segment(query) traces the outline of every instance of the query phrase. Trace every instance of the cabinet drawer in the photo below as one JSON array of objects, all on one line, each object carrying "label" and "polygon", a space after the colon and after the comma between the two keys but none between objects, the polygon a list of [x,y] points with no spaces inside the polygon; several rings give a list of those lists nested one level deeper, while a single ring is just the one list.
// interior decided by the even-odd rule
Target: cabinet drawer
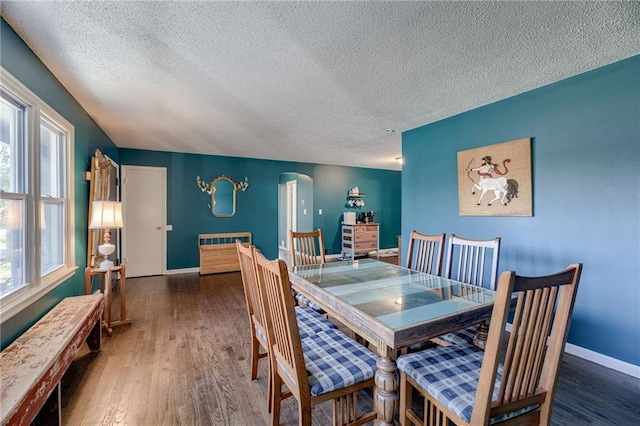
[{"label": "cabinet drawer", "polygon": [[358,252],[365,251],[378,250],[377,241],[368,241],[366,242],[353,243],[349,242],[343,242],[343,250]]},{"label": "cabinet drawer", "polygon": [[374,241],[378,240],[378,232],[365,232],[367,233],[347,234],[342,235],[343,241],[347,242],[351,242]]},{"label": "cabinet drawer", "polygon": [[365,242],[357,242],[355,245],[354,249],[358,251],[363,250],[368,250],[366,251],[372,250],[376,250],[377,248],[377,241],[369,241]]},{"label": "cabinet drawer", "polygon": [[356,243],[362,241],[374,241],[378,239],[378,232],[376,231],[372,232],[370,231],[368,232],[360,232],[355,234],[355,241]]},{"label": "cabinet drawer", "polygon": [[366,225],[363,224],[359,225],[355,225],[353,226],[354,230],[356,233],[369,231],[370,232],[377,232],[378,230],[378,226],[376,225]]}]

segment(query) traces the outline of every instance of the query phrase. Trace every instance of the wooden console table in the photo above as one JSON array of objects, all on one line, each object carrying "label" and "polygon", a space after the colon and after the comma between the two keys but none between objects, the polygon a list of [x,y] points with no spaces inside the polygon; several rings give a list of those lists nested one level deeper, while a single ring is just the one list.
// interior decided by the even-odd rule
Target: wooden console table
[{"label": "wooden console table", "polygon": [[[103,324],[107,330],[107,334],[111,336],[113,327],[131,323],[131,320],[126,317],[126,268],[124,263],[105,270],[95,269],[88,267],[85,270],[85,294],[90,294],[92,286],[92,277],[96,275],[101,275],[101,292],[104,294],[107,290],[107,300]],[[112,278],[115,273],[119,276],[118,280],[120,293],[120,316],[118,320],[112,321],[111,315],[112,297],[112,287],[111,289]],[[109,286],[108,291],[105,285],[105,282]]]}]

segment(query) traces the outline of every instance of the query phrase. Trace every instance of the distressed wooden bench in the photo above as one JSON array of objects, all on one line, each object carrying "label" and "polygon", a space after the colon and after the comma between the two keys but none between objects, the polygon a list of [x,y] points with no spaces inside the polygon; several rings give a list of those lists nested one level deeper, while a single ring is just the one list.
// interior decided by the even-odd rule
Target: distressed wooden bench
[{"label": "distressed wooden bench", "polygon": [[0,353],[0,374],[1,378],[0,403],[0,417],[2,425],[30,425],[33,421],[51,424],[61,424],[60,401],[60,380],[85,341],[93,352],[101,349],[101,320],[104,308],[104,297],[101,293],[91,295],[65,298],[40,320]]},{"label": "distressed wooden bench", "polygon": [[251,245],[251,232],[236,232],[233,233],[199,234],[198,239],[200,266],[200,275],[227,272],[240,271],[240,266],[236,245],[236,240],[240,240],[246,245]]}]

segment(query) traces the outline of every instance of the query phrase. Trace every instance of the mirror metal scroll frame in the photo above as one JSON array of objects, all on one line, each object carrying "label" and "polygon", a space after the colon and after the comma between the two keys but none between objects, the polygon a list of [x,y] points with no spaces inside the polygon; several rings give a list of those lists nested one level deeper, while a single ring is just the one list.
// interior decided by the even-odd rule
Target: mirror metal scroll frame
[{"label": "mirror metal scroll frame", "polygon": [[[198,175],[197,178],[197,184],[201,191],[211,195],[211,207],[212,215],[216,217],[231,217],[235,215],[236,209],[236,195],[237,191],[246,191],[249,185],[247,176],[243,181],[239,182],[232,178],[226,175],[219,175],[209,182],[203,182]],[[223,199],[216,199],[216,192],[220,189],[215,185],[220,182],[227,182],[232,185],[232,190],[230,194],[231,199],[225,200]],[[230,209],[220,210],[224,206],[230,206]],[[219,198],[221,194],[217,194]]]},{"label": "mirror metal scroll frame", "polygon": [[[99,149],[96,149],[94,157],[91,158],[90,185],[88,208],[88,223],[91,219],[92,213],[92,201],[111,200],[111,187],[112,171],[115,167],[112,161],[108,156],[104,156]],[[93,268],[96,263],[96,256],[98,256],[97,248],[100,243],[101,234],[102,230],[88,229],[87,266]]]}]

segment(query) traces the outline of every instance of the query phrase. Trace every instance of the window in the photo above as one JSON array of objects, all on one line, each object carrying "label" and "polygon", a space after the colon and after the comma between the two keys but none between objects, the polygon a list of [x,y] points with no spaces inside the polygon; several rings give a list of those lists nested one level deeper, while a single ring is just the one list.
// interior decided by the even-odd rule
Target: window
[{"label": "window", "polygon": [[74,252],[73,153],[74,127],[8,73],[0,67],[0,168],[0,322],[4,321],[70,277],[76,269]]}]

